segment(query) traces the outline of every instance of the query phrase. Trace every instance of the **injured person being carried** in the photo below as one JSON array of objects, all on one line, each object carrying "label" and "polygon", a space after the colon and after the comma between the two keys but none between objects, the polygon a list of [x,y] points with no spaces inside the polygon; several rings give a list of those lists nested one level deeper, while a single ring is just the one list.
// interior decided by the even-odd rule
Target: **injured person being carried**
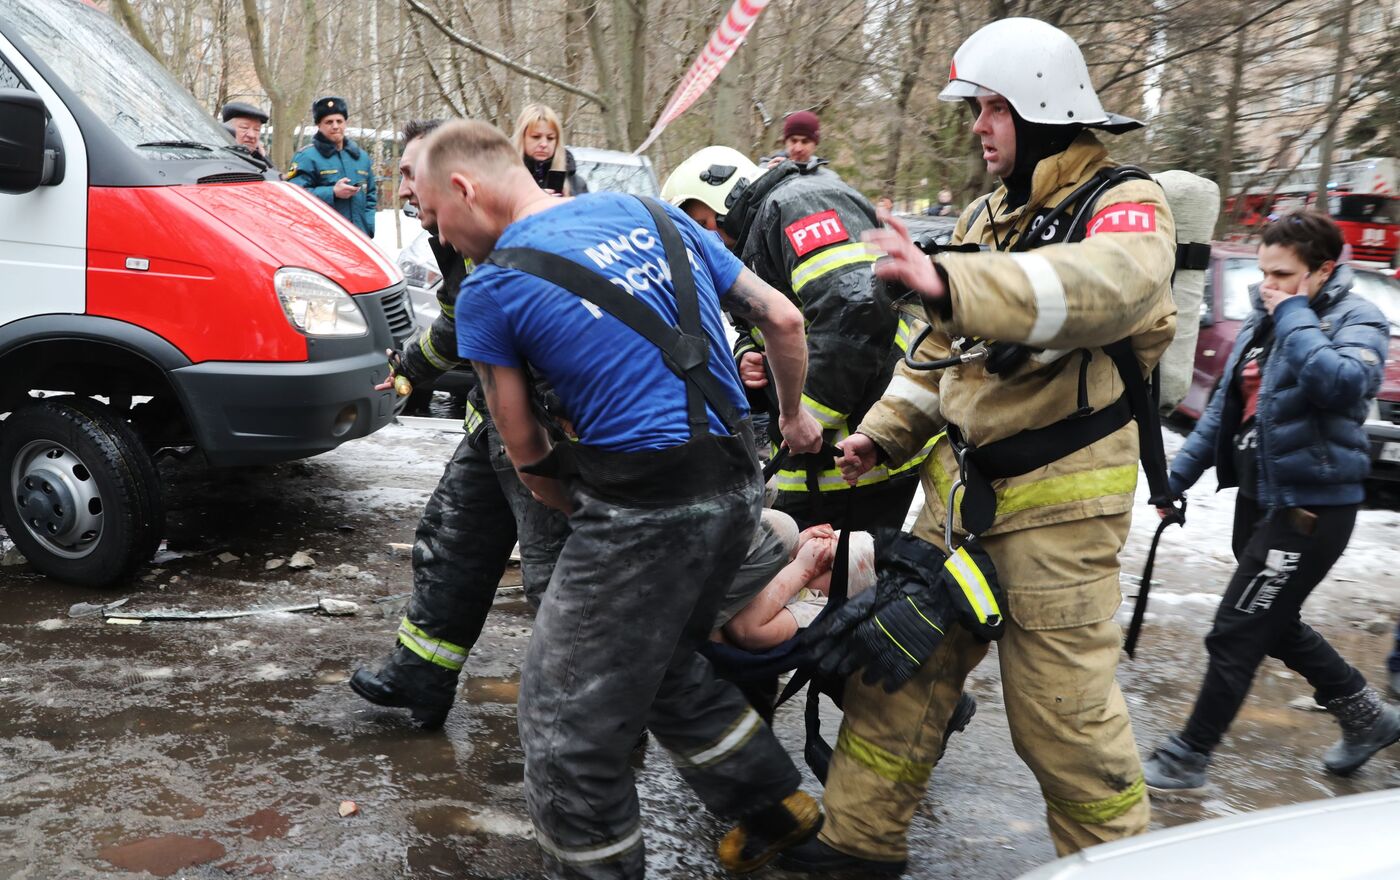
[{"label": "injured person being carried", "polygon": [[[812,623],[825,607],[840,533],[823,523],[799,532],[793,517],[776,510],[765,508],[741,569],[718,615],[712,639],[751,651],[764,651],[782,644]],[[868,532],[852,532],[849,543],[848,592],[852,598],[875,583],[875,552],[873,536]]]}]

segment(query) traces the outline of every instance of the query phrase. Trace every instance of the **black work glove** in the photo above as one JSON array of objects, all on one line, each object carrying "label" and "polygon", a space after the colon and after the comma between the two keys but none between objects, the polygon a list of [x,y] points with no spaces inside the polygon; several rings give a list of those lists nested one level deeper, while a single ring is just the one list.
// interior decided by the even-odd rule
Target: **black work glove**
[{"label": "black work glove", "polygon": [[876,533],[876,586],[854,598],[806,634],[804,643],[817,657],[817,668],[821,675],[845,677],[864,667],[866,684],[882,679],[887,690],[893,691],[910,679],[939,643],[952,615],[950,599],[940,580],[945,555],[937,547],[906,533],[889,530]]},{"label": "black work glove", "polygon": [[849,640],[854,643],[853,653],[864,668],[862,681],[869,686],[879,681],[887,692],[894,692],[908,682],[929,659],[942,641],[954,613],[948,593],[937,584],[911,584],[906,586],[895,600],[880,607],[871,618],[860,625]]},{"label": "black work glove", "polygon": [[802,632],[799,645],[817,659],[817,676],[845,679],[861,665],[861,658],[854,653],[855,644],[852,633],[874,613],[878,597],[877,590],[871,589],[860,594]]}]

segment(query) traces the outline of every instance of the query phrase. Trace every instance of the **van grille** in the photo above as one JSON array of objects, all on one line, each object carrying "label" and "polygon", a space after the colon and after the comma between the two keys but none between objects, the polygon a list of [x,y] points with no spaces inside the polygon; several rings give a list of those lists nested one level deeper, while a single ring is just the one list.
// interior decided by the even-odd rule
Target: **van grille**
[{"label": "van grille", "polygon": [[228,172],[209,175],[199,178],[197,182],[203,184],[237,183],[260,182],[267,180],[262,175],[246,172]]},{"label": "van grille", "polygon": [[415,323],[406,291],[402,289],[385,295],[381,301],[386,320],[393,336],[397,339],[405,339],[412,336],[415,328]]},{"label": "van grille", "polygon": [[1400,424],[1400,402],[1381,400],[1377,401],[1380,419],[1390,422]]}]

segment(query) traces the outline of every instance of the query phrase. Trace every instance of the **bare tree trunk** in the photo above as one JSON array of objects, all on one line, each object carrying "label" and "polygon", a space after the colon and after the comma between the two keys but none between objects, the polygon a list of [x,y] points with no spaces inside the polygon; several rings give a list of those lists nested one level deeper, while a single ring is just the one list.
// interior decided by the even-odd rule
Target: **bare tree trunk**
[{"label": "bare tree trunk", "polygon": [[275,166],[283,166],[289,162],[297,120],[304,107],[309,105],[317,80],[321,40],[318,18],[317,0],[302,0],[302,20],[307,32],[300,71],[289,89],[280,82],[269,59],[257,0],[241,0],[248,34],[253,64],[259,81],[269,97],[273,136],[270,155]]},{"label": "bare tree trunk", "polygon": [[146,51],[168,68],[166,56],[155,43],[129,0],[114,0],[114,4],[118,10],[121,20],[131,34]]},{"label": "bare tree trunk", "polygon": [[901,51],[901,74],[895,97],[895,107],[888,124],[886,162],[884,176],[884,195],[896,198],[902,141],[910,98],[919,77],[924,48],[927,44],[929,24],[934,10],[935,0],[916,0],[910,13],[907,41]]},{"label": "bare tree trunk", "polygon": [[1327,199],[1336,131],[1342,110],[1343,83],[1349,51],[1351,12],[1354,0],[1343,0],[1338,12],[1340,28],[1332,76],[1332,89],[1326,126],[1319,149],[1320,164],[1316,189],[1315,208],[1322,213],[1328,213]]},{"label": "bare tree trunk", "polygon": [[616,108],[618,92],[612,62],[612,55],[604,38],[603,27],[597,0],[586,0],[581,9],[587,23],[588,41],[598,75],[600,93],[606,96],[608,106],[601,106],[600,110],[608,147],[623,150],[626,146]]},{"label": "bare tree trunk", "polygon": [[[1247,28],[1236,31],[1231,60],[1231,77],[1225,100],[1220,142],[1216,163],[1216,178],[1222,194],[1231,195],[1232,188],[1230,183],[1235,149],[1234,143],[1238,120],[1241,93],[1246,61],[1248,35]],[[1230,213],[1221,212],[1217,222],[1216,236],[1223,234],[1233,221]],[[1240,207],[1242,199],[1236,198],[1236,208]]]}]

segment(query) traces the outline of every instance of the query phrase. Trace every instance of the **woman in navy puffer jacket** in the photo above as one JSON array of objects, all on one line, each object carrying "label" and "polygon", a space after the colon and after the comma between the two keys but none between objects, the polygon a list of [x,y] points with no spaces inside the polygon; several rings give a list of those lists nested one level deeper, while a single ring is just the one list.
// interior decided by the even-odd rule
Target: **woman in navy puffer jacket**
[{"label": "woman in navy puffer jacket", "polygon": [[1221,488],[1238,486],[1232,546],[1239,565],[1225,591],[1206,642],[1210,663],[1192,714],[1181,734],[1169,738],[1143,765],[1148,786],[1164,791],[1203,787],[1210,756],[1235,717],[1265,656],[1275,656],[1310,682],[1316,699],[1335,715],[1344,735],[1323,757],[1328,771],[1350,775],[1382,748],[1400,740],[1400,712],[1382,701],[1374,688],[1299,616],[1304,601],[1344,551],[1352,531],[1370,465],[1370,444],[1362,425],[1382,379],[1390,325],[1376,306],[1351,292],[1352,270],[1337,264],[1343,246],[1340,230],[1324,215],[1297,211],[1265,228],[1257,259],[1265,280],[1249,291],[1255,308],[1240,330],[1221,381],[1195,429],[1171,464],[1170,486],[1179,496],[1214,464]]}]

